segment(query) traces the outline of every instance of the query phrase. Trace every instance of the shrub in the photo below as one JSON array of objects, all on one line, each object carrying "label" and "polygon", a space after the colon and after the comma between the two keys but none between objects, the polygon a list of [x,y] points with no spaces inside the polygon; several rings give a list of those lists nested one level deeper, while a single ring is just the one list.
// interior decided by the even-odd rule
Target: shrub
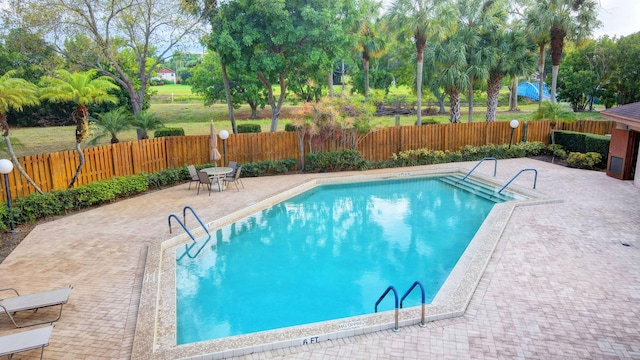
[{"label": "shrub", "polygon": [[593,169],[599,166],[602,162],[602,158],[600,154],[596,152],[581,153],[575,152],[571,152],[566,160],[569,167],[585,169]]},{"label": "shrub", "polygon": [[[513,145],[509,149],[508,145],[497,145],[491,144],[479,146],[472,146],[468,145],[455,152],[426,149],[410,150],[401,152],[397,154],[392,154],[391,160],[398,166],[405,166],[424,165],[442,163],[466,161],[474,161],[489,157],[500,159],[539,155],[545,151],[546,147],[542,142],[533,142],[531,143],[521,143]],[[385,166],[389,168],[394,166]]]},{"label": "shrub", "polygon": [[305,171],[316,172],[339,171],[360,169],[363,161],[362,156],[359,151],[347,149],[340,151],[322,152],[310,153],[305,156]]},{"label": "shrub", "polygon": [[297,129],[296,125],[290,123],[286,123],[284,129],[286,132],[295,132]]},{"label": "shrub", "polygon": [[297,160],[292,158],[288,158],[277,161],[267,161],[244,163],[240,164],[242,165],[241,177],[257,177],[267,175],[273,175],[287,172],[293,170],[297,164]]},{"label": "shrub", "polygon": [[241,124],[237,125],[237,132],[240,133],[260,133],[261,131],[261,126],[258,124]]},{"label": "shrub", "polygon": [[185,133],[183,128],[171,127],[166,127],[161,129],[155,130],[154,135],[155,138],[163,137],[176,136],[185,136]]},{"label": "shrub", "polygon": [[[50,216],[65,214],[70,211],[110,202],[116,199],[133,195],[147,190],[147,177],[143,175],[131,175],[92,183],[71,189],[59,190],[43,194],[33,193],[26,197],[17,199],[12,207],[14,223],[19,224],[33,221]],[[5,205],[0,212],[0,229],[5,230],[9,224],[8,211]]]},{"label": "shrub", "polygon": [[581,152],[579,153],[595,152],[599,153],[604,160],[608,157],[608,153],[610,141],[610,138],[606,136],[592,134],[567,131],[555,131],[555,143],[561,145],[569,152]]},{"label": "shrub", "polygon": [[606,160],[608,157],[610,142],[611,138],[609,136],[590,134],[585,134],[585,152],[596,152],[600,154],[602,158]]}]

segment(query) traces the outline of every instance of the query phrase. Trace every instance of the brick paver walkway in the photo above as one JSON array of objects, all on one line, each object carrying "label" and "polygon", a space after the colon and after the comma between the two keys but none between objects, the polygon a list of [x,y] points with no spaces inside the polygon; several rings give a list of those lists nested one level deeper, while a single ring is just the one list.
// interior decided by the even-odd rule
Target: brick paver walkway
[{"label": "brick paver walkway", "polygon": [[[516,208],[464,316],[429,323],[427,328],[405,327],[398,333],[385,331],[333,341],[248,355],[246,359],[348,359],[581,358],[640,358],[640,190],[627,181],[619,181],[599,172],[570,169],[529,159],[499,161],[498,178],[504,183],[521,168],[538,168],[538,190],[565,202]],[[346,174],[306,174],[244,179],[246,190],[197,195],[184,184],[65,217],[36,227],[0,266],[0,287],[15,287],[27,293],[73,284],[74,289],[45,351],[45,359],[126,359],[130,357],[147,245],[160,239],[169,239],[167,216],[189,205],[207,222],[318,176],[340,176]],[[513,185],[531,188],[533,175],[522,175]],[[419,168],[471,168],[474,163],[457,163]],[[0,317],[0,335],[14,331],[6,317]],[[37,351],[16,355],[14,359],[37,358]],[[490,177],[493,167],[482,165],[477,172]]]}]

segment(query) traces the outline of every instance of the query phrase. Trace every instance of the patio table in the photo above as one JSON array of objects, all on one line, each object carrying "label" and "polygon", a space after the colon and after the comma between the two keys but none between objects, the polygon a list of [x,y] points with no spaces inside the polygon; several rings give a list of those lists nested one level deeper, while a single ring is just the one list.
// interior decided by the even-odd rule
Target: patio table
[{"label": "patio table", "polygon": [[233,172],[233,168],[229,167],[210,167],[208,168],[204,168],[200,170],[206,172],[210,178],[213,177],[217,177],[218,179],[221,191],[225,189],[221,182],[225,176],[226,175],[232,172]]}]

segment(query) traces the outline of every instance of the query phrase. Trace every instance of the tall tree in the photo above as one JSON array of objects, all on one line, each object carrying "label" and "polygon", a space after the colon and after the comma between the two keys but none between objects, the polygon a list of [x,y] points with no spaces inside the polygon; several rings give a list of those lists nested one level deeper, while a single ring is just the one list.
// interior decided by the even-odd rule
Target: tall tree
[{"label": "tall tree", "polygon": [[403,34],[414,42],[417,57],[416,76],[417,114],[417,125],[421,125],[422,111],[422,83],[424,60],[424,52],[428,40],[441,37],[453,30],[452,27],[455,26],[455,22],[451,20],[453,13],[449,3],[438,0],[395,0],[389,10],[390,22],[391,27]]},{"label": "tall tree", "polygon": [[474,82],[487,80],[489,73],[489,68],[494,66],[499,59],[495,56],[495,52],[493,48],[495,44],[490,41],[490,35],[498,31],[506,26],[506,2],[498,0],[458,0],[457,4],[458,18],[459,23],[458,28],[458,36],[464,40],[459,43],[466,48],[467,67],[466,71],[469,77],[468,94],[468,123],[473,122],[474,92]]},{"label": "tall tree", "polygon": [[[486,37],[492,45],[493,56],[496,60],[494,64],[489,70],[489,76],[487,80],[487,103],[486,122],[495,122],[498,103],[498,98],[503,77],[508,76],[515,78],[530,73],[535,67],[535,57],[531,48],[532,43],[527,41],[526,34],[520,30],[497,29]],[[517,88],[511,91],[517,92]]]},{"label": "tall tree", "polygon": [[358,42],[357,49],[361,52],[364,75],[364,90],[365,100],[369,99],[369,77],[370,59],[377,58],[384,54],[385,48],[385,43],[383,37],[377,32],[376,25],[381,19],[377,18],[381,3],[374,1],[365,1],[361,3],[362,18],[359,22],[358,37]]},{"label": "tall tree", "polygon": [[466,90],[469,84],[469,76],[467,72],[467,62],[466,49],[461,43],[461,39],[457,37],[455,32],[446,40],[438,46],[435,51],[435,61],[439,64],[437,67],[440,71],[436,79],[439,87],[443,88],[449,97],[450,103],[450,123],[459,123],[461,118],[460,103],[460,94]]},{"label": "tall tree", "polygon": [[538,70],[539,82],[538,91],[539,97],[538,108],[540,108],[543,102],[543,97],[542,97],[544,86],[545,50],[546,46],[550,41],[550,36],[549,29],[551,25],[551,20],[548,15],[543,6],[533,6],[527,8],[524,16],[526,27],[526,31],[530,38],[538,46]]},{"label": "tall tree", "polygon": [[[218,51],[224,64],[228,65],[232,62],[238,71],[255,74],[267,91],[269,104],[272,112],[271,131],[277,131],[278,120],[287,91],[290,73],[295,70],[300,73],[323,74],[320,78],[310,79],[316,83],[324,82],[327,73],[332,71],[334,62],[339,59],[347,44],[348,36],[343,32],[342,17],[344,7],[353,2],[347,1],[323,0],[289,0],[274,2],[263,0],[238,0],[221,5],[219,17],[226,20],[220,22],[220,28],[214,27],[215,35],[210,38],[216,42],[212,46]],[[279,84],[280,93],[277,99],[273,89],[275,83]]]},{"label": "tall tree", "polygon": [[42,81],[41,99],[53,102],[69,102],[77,105],[74,114],[76,125],[75,137],[76,141],[76,148],[79,158],[79,164],[73,177],[67,188],[72,188],[85,162],[84,155],[80,144],[89,136],[88,125],[89,112],[87,107],[89,104],[118,103],[118,98],[108,92],[120,89],[113,81],[112,77],[104,76],[97,76],[98,70],[93,69],[83,72],[70,73],[65,70],[56,70],[56,76],[45,76]]},{"label": "tall tree", "polygon": [[[168,0],[124,1],[99,0],[89,1],[34,0],[7,0],[8,6],[4,12],[6,22],[17,21],[28,27],[42,31],[48,39],[52,39],[54,48],[69,60],[85,68],[95,68],[103,75],[110,77],[128,92],[133,113],[137,114],[142,111],[148,80],[163,60],[171,55],[172,51],[191,36],[197,36],[203,19],[207,18],[211,10],[216,4],[216,0],[194,0],[180,1],[177,8],[176,2]],[[84,36],[88,42],[83,52],[69,52],[64,43],[79,35]],[[128,73],[120,53],[128,48],[134,56],[136,70],[133,75]]]},{"label": "tall tree", "polygon": [[559,66],[561,62],[565,39],[569,36],[573,40],[579,41],[590,36],[592,31],[601,24],[597,17],[597,10],[598,2],[595,0],[539,0],[533,7],[532,13],[535,14],[538,20],[542,20],[540,26],[547,26],[551,45],[552,78],[551,91],[551,102],[555,101],[557,81]]},{"label": "tall tree", "polygon": [[9,71],[0,77],[0,127],[3,131],[2,135],[5,141],[9,155],[22,176],[33,186],[38,193],[42,193],[42,191],[28,175],[18,161],[12,147],[9,135],[10,129],[7,121],[6,114],[9,109],[20,111],[26,106],[38,105],[39,101],[37,93],[37,86],[23,79],[13,77],[17,71]]}]

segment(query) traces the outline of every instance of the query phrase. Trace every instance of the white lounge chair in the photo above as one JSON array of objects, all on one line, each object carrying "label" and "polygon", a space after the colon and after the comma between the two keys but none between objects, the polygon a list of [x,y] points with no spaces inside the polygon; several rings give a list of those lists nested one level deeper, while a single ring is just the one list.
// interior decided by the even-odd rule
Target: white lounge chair
[{"label": "white lounge chair", "polygon": [[40,360],[43,358],[44,347],[48,345],[50,336],[54,326],[50,325],[45,327],[24,331],[3,336],[0,336],[0,356],[7,355],[10,360],[15,353],[27,351],[39,348],[41,348]]},{"label": "white lounge chair", "polygon": [[[0,314],[6,314],[14,325],[18,328],[55,322],[60,319],[63,305],[67,303],[71,287],[64,288],[48,291],[24,295],[20,295],[18,291],[12,288],[4,289],[0,289],[0,292],[10,290],[15,292],[16,296],[0,299]],[[60,311],[58,315],[55,319],[50,319],[19,325],[15,320],[14,316],[16,312],[30,310],[35,313],[39,309],[53,306],[60,306]]]}]

